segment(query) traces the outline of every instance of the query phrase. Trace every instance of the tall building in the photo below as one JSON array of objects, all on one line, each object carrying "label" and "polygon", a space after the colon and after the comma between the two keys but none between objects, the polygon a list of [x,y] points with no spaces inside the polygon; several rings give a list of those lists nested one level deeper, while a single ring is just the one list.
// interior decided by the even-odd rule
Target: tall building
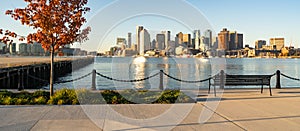
[{"label": "tall building", "polygon": [[140,48],[139,53],[140,55],[144,55],[145,53],[145,51],[150,50],[150,36],[149,32],[145,29],[144,28],[141,32],[140,30]]},{"label": "tall building", "polygon": [[243,40],[244,42],[243,38],[243,34],[239,33],[237,34],[238,40],[237,48],[238,50],[243,49],[244,45],[244,44]]},{"label": "tall building", "polygon": [[228,50],[236,50],[238,45],[238,38],[237,33],[235,30],[234,32],[230,32],[229,35],[230,36],[229,39],[229,45]]},{"label": "tall building", "polygon": [[41,44],[36,42],[34,42],[31,46],[31,53],[32,55],[37,56],[44,55],[45,53],[44,49],[43,49]]},{"label": "tall building", "polygon": [[23,43],[19,44],[19,54],[25,56],[23,55],[28,55],[28,48],[27,50],[28,44],[26,43]]},{"label": "tall building", "polygon": [[180,32],[177,34],[176,35],[175,41],[177,43],[175,44],[182,45],[183,41],[183,33],[182,32]]},{"label": "tall building", "polygon": [[208,29],[208,31],[207,29],[204,33],[205,41],[204,42],[207,46],[208,44],[208,47],[209,49],[213,47],[213,41],[212,43],[213,36],[212,35],[212,31]]},{"label": "tall building", "polygon": [[273,49],[280,50],[284,47],[284,38],[270,38],[270,45],[273,46]]},{"label": "tall building", "polygon": [[261,49],[265,44],[266,46],[266,41],[264,40],[258,40],[256,41],[255,42],[255,48],[256,50]]},{"label": "tall building", "polygon": [[153,39],[151,43],[151,47],[152,51],[154,49],[156,49],[156,43],[157,43],[155,39]]},{"label": "tall building", "polygon": [[165,46],[165,34],[157,34],[156,37],[156,49],[160,50],[164,50],[165,48],[164,44]]},{"label": "tall building", "polygon": [[194,30],[193,35],[193,37],[195,42],[194,43],[195,49],[199,49],[200,47],[200,42],[201,44],[200,40],[201,34],[200,30]]},{"label": "tall building", "polygon": [[223,29],[218,35],[218,49],[221,50],[227,50],[229,46],[229,30],[228,32],[227,28],[223,28]]},{"label": "tall building", "polygon": [[9,50],[10,54],[15,54],[16,52],[16,43],[11,43],[9,46]]},{"label": "tall building", "polygon": [[127,41],[128,42],[127,45],[128,43],[127,47],[130,48],[131,48],[132,40],[132,33],[129,32],[128,34]]},{"label": "tall building", "polygon": [[165,49],[169,48],[169,43],[171,39],[171,31],[162,31],[161,33],[165,35],[164,45],[165,43],[164,48]]},{"label": "tall building", "polygon": [[116,46],[117,45],[123,46],[121,45],[126,45],[126,39],[124,38],[117,38]]},{"label": "tall building", "polygon": [[145,28],[142,26],[137,26],[136,29],[136,41],[137,47],[137,51],[140,52],[140,32]]},{"label": "tall building", "polygon": [[183,34],[183,43],[188,47],[190,47],[195,48],[193,47],[192,46],[191,34]]}]

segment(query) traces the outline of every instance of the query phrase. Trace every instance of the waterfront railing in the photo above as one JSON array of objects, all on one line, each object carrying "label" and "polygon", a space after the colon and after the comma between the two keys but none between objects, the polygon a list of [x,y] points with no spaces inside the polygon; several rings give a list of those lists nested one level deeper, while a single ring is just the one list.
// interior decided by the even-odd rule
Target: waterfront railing
[{"label": "waterfront railing", "polygon": [[[209,81],[210,84],[211,80],[217,77],[221,77],[225,75],[231,76],[233,75],[225,74],[223,70],[219,73],[213,76],[209,77],[205,79],[199,80],[185,80],[177,78],[168,74],[162,70],[150,76],[140,79],[124,80],[126,79],[118,79],[107,76],[100,73],[95,70],[93,70],[93,71],[82,76],[74,79],[69,80],[59,81],[60,80],[55,81],[55,84],[67,83],[72,82],[78,81],[83,79],[91,75],[92,75],[92,81],[91,88],[94,90],[96,90],[96,77],[98,76],[106,79],[112,81],[122,82],[131,83],[139,82],[148,80],[157,76],[159,76],[159,89],[161,90],[166,89],[163,87],[164,77],[165,76],[167,76],[169,78],[179,82],[188,83],[201,83]],[[281,89],[281,83],[280,81],[281,77],[279,76],[282,76],[291,80],[298,81],[300,81],[300,79],[298,78],[292,77],[283,73],[282,74],[279,70],[275,73],[269,76],[271,77],[276,76],[276,86],[274,86],[278,89]],[[19,76],[19,78],[17,82],[20,87],[24,87],[23,74],[22,72],[19,72],[15,74],[8,74],[8,76],[1,77],[0,80],[1,81],[3,81],[8,78],[12,76],[10,75]],[[47,84],[49,83],[49,80],[45,80],[41,78],[37,77],[39,76],[28,75],[30,78],[40,82],[40,83]],[[223,77],[222,79],[220,80],[224,82],[224,79],[227,79]],[[238,79],[243,79],[241,78],[235,78]]]}]

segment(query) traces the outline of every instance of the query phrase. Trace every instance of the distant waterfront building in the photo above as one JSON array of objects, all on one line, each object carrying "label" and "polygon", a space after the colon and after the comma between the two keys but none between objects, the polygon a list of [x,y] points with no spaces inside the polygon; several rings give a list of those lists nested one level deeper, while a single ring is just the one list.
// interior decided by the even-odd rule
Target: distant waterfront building
[{"label": "distant waterfront building", "polygon": [[284,42],[285,42],[284,38],[270,38],[270,45],[273,46],[273,49],[280,50],[284,47]]},{"label": "distant waterfront building", "polygon": [[177,46],[182,45],[183,41],[183,33],[182,32],[178,32],[180,33],[176,34],[175,43],[179,45]]},{"label": "distant waterfront building", "polygon": [[6,50],[4,49],[5,45],[4,43],[0,42],[0,54],[4,54],[5,52],[4,51]]},{"label": "distant waterfront building", "polygon": [[19,46],[19,55],[25,56],[29,54],[28,51],[27,46],[28,48],[28,44],[26,43],[20,43]]},{"label": "distant waterfront building", "polygon": [[223,29],[218,35],[218,50],[227,50],[229,46],[229,30],[228,32],[227,28],[223,28]]},{"label": "distant waterfront building", "polygon": [[161,33],[165,35],[164,46],[163,44],[164,49],[170,48],[169,47],[169,42],[171,39],[171,31],[162,31]]},{"label": "distant waterfront building", "polygon": [[41,44],[36,42],[34,42],[31,46],[31,54],[35,56],[40,56],[45,54],[44,49],[43,49]]},{"label": "distant waterfront building", "polygon": [[167,55],[174,55],[175,53],[176,45],[175,41],[169,41],[169,45],[170,47],[167,52],[170,53]]},{"label": "distant waterfront building", "polygon": [[126,45],[126,39],[124,38],[117,38],[116,46],[117,45],[121,45],[119,46],[123,45]]},{"label": "distant waterfront building", "polygon": [[205,39],[206,39],[203,35],[200,39],[200,50],[202,51],[206,51],[208,49],[208,45],[209,44],[205,43]]},{"label": "distant waterfront building", "polygon": [[237,48],[238,50],[243,49],[244,44],[243,40],[244,42],[243,38],[243,34],[239,33],[237,35],[238,39]]},{"label": "distant waterfront building", "polygon": [[200,47],[201,40],[200,37],[201,39],[201,34],[200,30],[194,30],[193,34],[194,42],[195,49],[199,49]]},{"label": "distant waterfront building", "polygon": [[165,49],[164,44],[165,46],[165,35],[163,34],[157,34],[156,37],[156,48],[157,50],[161,50]]},{"label": "distant waterfront building", "polygon": [[127,46],[129,48],[131,48],[132,40],[132,33],[129,32],[128,34],[127,43],[128,41]]},{"label": "distant waterfront building", "polygon": [[9,49],[10,54],[15,54],[16,52],[16,43],[12,43],[8,46],[10,46]]},{"label": "distant waterfront building", "polygon": [[140,30],[140,49],[139,53],[140,55],[144,55],[145,53],[145,51],[150,50],[150,36],[149,32],[145,29],[144,28],[141,32]]},{"label": "distant waterfront building", "polygon": [[205,39],[204,42],[207,46],[208,44],[208,48],[211,49],[213,45],[213,41],[212,43],[213,40],[212,31],[208,29],[208,30],[205,31],[204,34]]},{"label": "distant waterfront building", "polygon": [[151,50],[156,49],[156,43],[157,43],[155,39],[153,39],[151,43]]},{"label": "distant waterfront building", "polygon": [[255,49],[258,50],[262,48],[263,48],[264,45],[266,45],[266,41],[264,40],[257,40],[255,43]]},{"label": "distant waterfront building", "polygon": [[137,26],[136,29],[136,40],[137,50],[140,54],[141,50],[140,47],[141,45],[140,40],[141,42],[140,38],[141,40],[140,36],[140,32],[145,28],[142,26]]},{"label": "distant waterfront building", "polygon": [[191,34],[183,34],[183,44],[184,44],[188,47],[189,47],[196,48],[191,46],[193,45],[191,44],[192,42],[191,38]]},{"label": "distant waterfront building", "polygon": [[238,45],[238,36],[236,31],[232,32],[230,32],[229,35],[230,36],[229,39],[229,45],[228,50],[236,50]]}]

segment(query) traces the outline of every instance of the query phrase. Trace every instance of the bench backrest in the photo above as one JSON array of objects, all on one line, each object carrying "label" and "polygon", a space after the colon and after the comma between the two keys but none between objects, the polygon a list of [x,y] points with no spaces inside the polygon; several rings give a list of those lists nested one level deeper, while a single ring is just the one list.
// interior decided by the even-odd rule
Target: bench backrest
[{"label": "bench backrest", "polygon": [[[270,81],[271,77],[270,75],[223,75],[225,76],[224,83],[226,85],[257,85],[270,85]],[[213,80],[214,80],[214,84],[220,84],[220,75],[216,75],[218,76],[215,76]]]}]

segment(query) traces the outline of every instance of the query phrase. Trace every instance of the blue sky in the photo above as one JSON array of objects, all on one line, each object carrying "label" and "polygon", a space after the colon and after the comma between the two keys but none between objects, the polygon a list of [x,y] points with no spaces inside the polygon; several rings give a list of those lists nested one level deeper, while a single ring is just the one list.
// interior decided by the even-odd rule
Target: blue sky
[{"label": "blue sky", "polygon": [[[290,45],[291,41],[296,48],[300,42],[300,25],[298,24],[300,20],[299,13],[300,15],[300,2],[297,0],[250,0],[246,1],[240,0],[185,0],[201,12],[208,21],[212,29],[218,32],[223,28],[226,27],[230,30],[235,30],[244,34],[244,43],[254,47],[255,40],[262,39],[267,40],[271,37],[284,37],[286,40],[286,45]],[[149,30],[155,31],[166,30],[171,30],[173,36],[180,31],[187,33],[192,30],[178,21],[156,16],[138,16],[125,20],[114,28],[113,27],[107,35],[99,43],[99,40],[95,41],[90,41],[78,46],[90,50],[106,50],[115,43],[115,37],[126,37],[127,32],[131,32],[135,35],[135,25],[144,25]],[[15,21],[8,16],[4,16],[5,10],[24,6],[23,0],[2,0],[0,7],[0,28],[13,30],[22,35],[24,35],[32,31],[26,27],[20,25],[20,23]],[[109,5],[115,2],[112,0],[89,0],[88,6],[90,6],[92,10],[87,16],[89,21],[87,25],[91,24],[96,21],[98,25],[105,26],[105,23],[101,23],[103,19],[110,19],[108,18],[96,18],[98,13],[105,9]],[[152,4],[143,5],[147,8],[150,7],[156,10],[164,10],[163,5],[154,3]],[[137,4],[137,2],[133,0],[125,0],[127,3],[118,6],[125,7],[131,5]],[[175,10],[182,10],[182,12],[187,13],[185,9],[176,8],[176,2],[169,2],[169,6],[173,6]],[[92,32],[91,37],[97,37],[98,35],[96,29],[95,31],[92,26]],[[121,13],[126,13],[127,10],[120,11],[116,7],[115,11]],[[188,13],[186,19],[191,20],[198,18],[188,18]],[[113,17],[108,14],[107,17]],[[155,38],[151,35],[151,39]],[[89,43],[97,43],[94,45]],[[151,0],[144,0],[148,2]],[[135,42],[134,38],[132,41]]]}]

